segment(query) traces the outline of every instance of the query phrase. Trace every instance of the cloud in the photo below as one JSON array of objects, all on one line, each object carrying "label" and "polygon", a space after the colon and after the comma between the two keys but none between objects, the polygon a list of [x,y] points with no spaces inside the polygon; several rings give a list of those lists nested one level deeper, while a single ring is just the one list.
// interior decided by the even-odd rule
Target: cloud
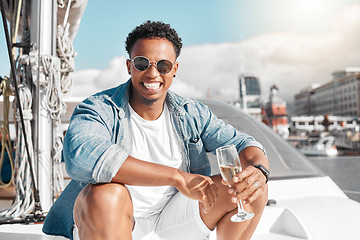
[{"label": "cloud", "polygon": [[186,83],[180,79],[176,78],[174,78],[173,82],[170,88],[173,91],[185,97],[199,98],[203,98],[205,97],[205,93],[202,91],[187,83]]},{"label": "cloud", "polygon": [[[182,95],[198,98],[202,98],[209,94],[213,98],[227,100],[235,100],[239,95],[239,88],[238,79],[240,74],[248,73],[256,76],[260,79],[263,98],[267,98],[271,84],[276,84],[279,88],[279,96],[291,103],[295,95],[301,89],[309,86],[313,83],[326,83],[332,79],[331,74],[335,71],[343,70],[347,67],[360,67],[360,45],[358,41],[360,37],[360,4],[356,4],[344,10],[335,21],[333,31],[327,34],[309,35],[300,35],[292,33],[276,33],[260,35],[256,37],[235,43],[209,44],[185,47],[179,59],[179,69],[173,83],[172,90]],[[117,57],[111,60],[108,68],[102,71],[90,70],[85,70],[74,73],[74,94],[85,94],[118,85],[128,79],[124,57]],[[90,88],[85,93],[85,86]]]},{"label": "cloud", "polygon": [[315,82],[324,83],[332,79],[331,74],[335,71],[343,70],[347,67],[360,67],[360,45],[358,41],[360,37],[360,4],[345,9],[335,21],[334,29],[331,33],[320,35],[300,35],[288,33],[275,33],[262,35],[237,43],[229,43],[195,46],[185,48],[179,60],[180,64],[178,75],[183,81],[192,84],[202,91],[210,91],[219,98],[227,99],[233,97],[228,88],[239,92],[238,78],[240,74],[249,73],[259,77],[261,84],[263,97],[267,97],[271,84],[278,84],[280,97],[292,103],[295,93]]},{"label": "cloud", "polygon": [[109,64],[109,67],[100,73],[95,77],[94,82],[98,88],[99,89],[103,89],[110,88],[125,82],[129,79],[129,76],[126,65],[126,58],[121,56],[120,57],[116,57],[111,60]]},{"label": "cloud", "polygon": [[75,71],[71,74],[73,85],[72,90],[72,94],[70,94],[74,97],[87,97],[99,91],[99,89],[96,85],[94,80],[101,72],[101,70],[95,69],[87,69],[85,70],[81,70]]},{"label": "cloud", "polygon": [[114,87],[128,80],[129,76],[127,72],[125,62],[126,58],[121,56],[113,58],[109,63],[109,67],[104,70],[92,69],[88,69],[76,71],[72,72],[73,83],[72,97],[87,97],[99,91],[113,87]]}]

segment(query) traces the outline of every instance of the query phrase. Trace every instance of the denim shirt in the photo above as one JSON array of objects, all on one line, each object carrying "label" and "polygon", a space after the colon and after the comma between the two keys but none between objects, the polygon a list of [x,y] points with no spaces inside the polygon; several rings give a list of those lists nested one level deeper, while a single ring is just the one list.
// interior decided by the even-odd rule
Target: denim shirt
[{"label": "denim shirt", "polygon": [[[70,124],[64,139],[62,157],[65,162],[67,171],[72,180],[51,208],[44,223],[43,230],[47,234],[64,236],[72,239],[73,215],[74,202],[80,191],[89,183],[107,183],[111,181],[129,154],[129,147],[131,136],[128,104],[131,85],[131,79],[120,86],[98,93],[85,100],[76,107],[70,121]],[[176,130],[183,143],[182,149],[183,159],[188,172],[211,176],[211,166],[206,153],[215,151],[220,146],[232,144],[236,145],[238,152],[247,147],[254,146],[258,147],[265,152],[261,144],[251,137],[238,131],[215,116],[207,106],[195,100],[184,98],[174,93],[169,90],[165,101],[168,105],[171,117]]]}]

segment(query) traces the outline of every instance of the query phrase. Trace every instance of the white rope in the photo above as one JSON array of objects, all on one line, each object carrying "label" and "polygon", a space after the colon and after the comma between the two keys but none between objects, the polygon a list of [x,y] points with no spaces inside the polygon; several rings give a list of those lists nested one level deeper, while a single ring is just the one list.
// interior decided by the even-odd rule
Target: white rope
[{"label": "white rope", "polygon": [[64,188],[64,183],[62,171],[60,166],[61,162],[61,152],[63,145],[63,135],[61,125],[61,116],[65,114],[66,110],[66,105],[64,101],[63,101],[60,78],[60,62],[58,57],[42,55],[41,61],[44,74],[46,79],[44,88],[46,92],[44,99],[43,106],[49,113],[53,123],[53,150],[52,148],[53,157],[52,155],[53,161],[53,188],[54,198],[60,195]]},{"label": "white rope", "polygon": [[68,18],[70,10],[72,0],[69,0],[68,3],[67,9],[64,17],[63,23],[63,27],[65,27],[66,23],[68,22]]},{"label": "white rope", "polygon": [[[72,79],[70,73],[74,71],[75,67],[75,63],[74,59],[76,56],[70,36],[69,31],[70,25],[68,22],[68,18],[71,5],[71,0],[69,0],[63,23],[62,25],[58,25],[57,30],[57,54],[59,57],[61,62],[61,66],[60,70],[61,74],[61,88],[62,92],[65,97],[70,95],[70,91],[72,87]],[[64,7],[64,2],[60,1],[57,5]]]},{"label": "white rope", "polygon": [[[0,95],[4,94],[3,95],[3,121],[0,122],[1,147],[0,162],[0,188],[6,188],[12,185],[13,185],[13,174],[14,170],[13,159],[13,152],[12,145],[10,140],[9,131],[9,105],[10,105],[8,93],[9,91],[7,88],[8,85],[10,80],[7,78],[5,78],[1,81],[0,86]],[[9,162],[10,166],[10,172],[11,176],[10,180],[6,183],[2,181],[2,169],[6,160]],[[7,158],[6,156],[7,153]]]},{"label": "white rope", "polygon": [[[22,55],[19,59],[22,65],[30,65],[32,77],[35,86],[37,85],[36,81],[38,80],[41,91],[45,92],[43,100],[41,103],[42,107],[47,110],[51,119],[53,124],[52,157],[52,169],[43,169],[52,172],[52,179],[47,180],[52,183],[53,197],[58,197],[65,187],[64,186],[64,182],[62,170],[60,165],[61,161],[61,155],[63,136],[61,125],[61,117],[66,111],[66,105],[63,100],[62,95],[60,79],[60,61],[58,57],[48,55],[40,54],[40,62],[38,59],[39,54],[35,50],[26,55]],[[39,154],[39,165],[43,167],[43,162],[47,160],[43,158],[43,154]],[[38,71],[44,72],[40,74],[38,79]],[[38,62],[41,65],[38,67]]]},{"label": "white rope", "polygon": [[[57,54],[60,59],[60,79],[56,79],[55,82],[56,86],[53,88],[52,93],[56,93],[60,98],[60,104],[51,106],[58,106],[59,108],[58,115],[52,117],[54,125],[53,138],[53,148],[54,156],[53,154],[54,166],[53,172],[54,174],[54,193],[55,197],[59,196],[62,191],[64,187],[63,175],[60,167],[61,159],[61,153],[63,146],[63,135],[62,131],[60,115],[65,114],[66,110],[66,106],[63,101],[62,97],[70,96],[72,87],[72,81],[71,74],[75,69],[75,63],[74,59],[76,56],[70,36],[69,31],[70,25],[68,22],[68,18],[72,1],[70,0],[68,2],[66,13],[64,18],[63,25],[58,25],[57,32]],[[60,0],[58,4],[64,7],[64,2]],[[60,87],[56,85],[60,83]]]},{"label": "white rope", "polygon": [[61,74],[61,89],[64,96],[69,96],[71,93],[72,83],[72,79],[70,73],[74,71],[75,69],[75,63],[74,59],[76,55],[76,53],[73,48],[72,41],[70,40],[69,33],[69,27],[70,27],[69,23],[67,23],[64,28],[62,25],[58,25],[57,30],[58,31],[57,36],[57,53],[61,61],[61,66],[60,70]]},{"label": "white rope", "polygon": [[[0,216],[7,218],[14,218],[23,217],[34,209],[34,198],[29,165],[24,142],[24,137],[22,131],[21,124],[19,124],[20,120],[19,112],[18,109],[16,113],[17,129],[17,137],[16,146],[15,161],[14,165],[16,170],[14,176],[14,181],[16,189],[16,195],[12,205],[10,209],[1,212]],[[19,85],[19,91],[20,101],[23,108],[23,113],[25,126],[25,130],[27,134],[27,139],[29,146],[30,156],[33,162],[34,157],[32,141],[31,136],[31,121],[33,117],[31,109],[32,105],[32,98],[31,93],[28,87],[23,85]]]}]

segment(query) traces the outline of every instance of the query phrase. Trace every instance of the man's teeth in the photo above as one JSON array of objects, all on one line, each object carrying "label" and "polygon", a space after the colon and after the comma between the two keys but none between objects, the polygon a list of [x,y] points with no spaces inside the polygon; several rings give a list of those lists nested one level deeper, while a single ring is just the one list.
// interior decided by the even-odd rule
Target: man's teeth
[{"label": "man's teeth", "polygon": [[144,83],[145,88],[146,88],[150,90],[154,90],[159,88],[160,87],[160,83],[158,82],[154,83]]}]

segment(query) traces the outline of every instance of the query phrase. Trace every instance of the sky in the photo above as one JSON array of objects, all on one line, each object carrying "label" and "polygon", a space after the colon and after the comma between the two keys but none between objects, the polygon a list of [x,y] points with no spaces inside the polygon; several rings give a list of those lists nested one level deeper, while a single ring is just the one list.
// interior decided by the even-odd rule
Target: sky
[{"label": "sky", "polygon": [[94,68],[105,69],[108,65],[109,60],[117,56],[127,56],[124,47],[124,42],[128,33],[136,26],[149,19],[163,21],[175,28],[183,40],[184,47],[212,43],[237,42],[266,33],[282,32],[306,34],[323,34],[332,31],[334,18],[346,7],[359,2],[359,0],[242,0],[238,1],[232,0],[164,1],[129,1],[107,0],[107,5],[97,1],[90,0],[84,13],[79,31],[74,43],[75,49],[78,53],[77,62],[77,69]]},{"label": "sky", "polygon": [[[179,71],[171,89],[185,96],[202,98],[208,95],[214,98],[229,101],[239,97],[238,80],[240,74],[249,74],[257,76],[260,80],[263,98],[267,98],[271,84],[279,85],[279,96],[291,103],[296,93],[313,83],[324,83],[330,81],[334,71],[343,70],[347,67],[360,67],[360,6],[360,0],[249,0],[147,1],[121,1],[115,0],[99,1],[89,0],[81,21],[79,30],[74,41],[74,46],[76,53],[76,70],[73,74],[73,85],[72,96],[85,97],[102,89],[118,85],[129,78],[125,66],[126,53],[124,49],[124,42],[128,33],[136,26],[148,20],[159,20],[171,24],[183,40],[183,49],[179,60]],[[0,29],[0,76],[8,75],[8,63],[2,26]]]}]

